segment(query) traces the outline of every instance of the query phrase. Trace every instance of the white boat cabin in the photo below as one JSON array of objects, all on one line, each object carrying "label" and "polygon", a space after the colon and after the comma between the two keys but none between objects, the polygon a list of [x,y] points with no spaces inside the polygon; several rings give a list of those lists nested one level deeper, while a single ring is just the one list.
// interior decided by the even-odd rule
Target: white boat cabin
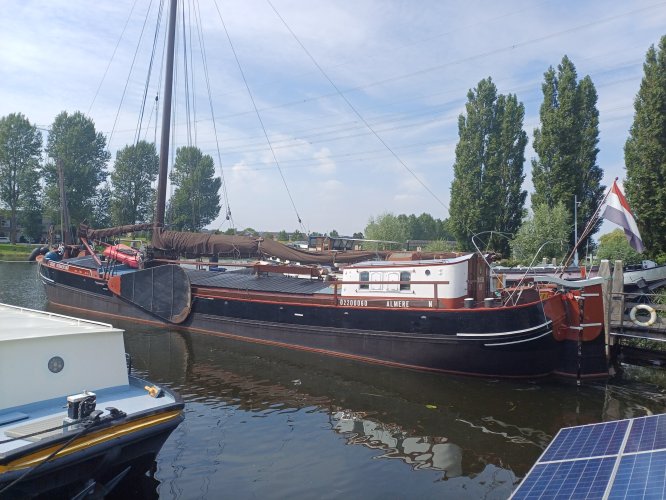
[{"label": "white boat cabin", "polygon": [[62,396],[128,385],[128,373],[124,348],[123,331],[107,324],[84,320],[41,311],[0,304],[0,379],[4,381],[0,386],[0,413],[7,409],[35,402],[61,398],[60,406],[66,403]]},{"label": "white boat cabin", "polygon": [[475,281],[471,268],[476,261],[474,253],[450,259],[407,261],[369,261],[351,265],[343,269],[343,276],[339,294],[343,297],[363,297],[448,300],[465,298],[474,295]]}]

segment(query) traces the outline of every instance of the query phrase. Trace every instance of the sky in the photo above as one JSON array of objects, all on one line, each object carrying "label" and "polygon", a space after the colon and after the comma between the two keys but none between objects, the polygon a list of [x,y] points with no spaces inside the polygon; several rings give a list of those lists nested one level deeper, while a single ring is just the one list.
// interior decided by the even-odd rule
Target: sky
[{"label": "sky", "polygon": [[[525,154],[525,190],[532,193],[531,168],[533,131],[538,125],[544,72],[567,55],[576,67],[579,79],[589,74],[597,90],[600,127],[598,164],[604,171],[604,185],[625,177],[623,149],[633,117],[633,102],[642,79],[645,54],[666,32],[666,1],[647,0],[512,0],[422,1],[372,0],[187,0],[179,16],[193,20],[177,44],[179,52],[188,47],[187,67],[181,54],[176,70],[173,140],[175,147],[193,144],[214,158],[217,174],[223,177],[222,205],[231,208],[232,221],[224,219],[225,208],[209,229],[252,228],[262,231],[337,231],[345,236],[364,230],[370,218],[386,213],[426,214],[447,219],[460,113],[464,113],[468,91],[490,75],[501,94],[515,94],[525,107],[524,129],[530,139]],[[148,76],[160,1],[3,0],[0,18],[0,116],[21,112],[47,136],[50,125],[61,111],[85,113],[106,137],[111,156],[138,137],[153,141],[157,137],[155,100],[162,71],[163,27],[155,42],[158,49]],[[144,93],[147,97],[141,121]]]}]

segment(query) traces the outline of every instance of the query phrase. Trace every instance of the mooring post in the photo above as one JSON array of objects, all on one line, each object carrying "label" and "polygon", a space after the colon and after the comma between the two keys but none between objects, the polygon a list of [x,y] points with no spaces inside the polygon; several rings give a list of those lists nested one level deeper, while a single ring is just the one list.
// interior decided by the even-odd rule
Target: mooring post
[{"label": "mooring post", "polygon": [[606,356],[607,360],[610,360],[610,349],[613,343],[613,338],[610,334],[611,327],[610,322],[610,310],[612,302],[612,297],[611,293],[612,289],[612,280],[613,278],[610,271],[610,264],[608,260],[602,260],[599,266],[598,275],[604,278],[602,285],[602,293],[604,317],[605,342]]},{"label": "mooring post", "polygon": [[611,322],[619,323],[621,327],[623,327],[624,309],[624,295],[623,260],[615,260],[614,265],[612,283],[612,296],[613,298],[611,308]]}]

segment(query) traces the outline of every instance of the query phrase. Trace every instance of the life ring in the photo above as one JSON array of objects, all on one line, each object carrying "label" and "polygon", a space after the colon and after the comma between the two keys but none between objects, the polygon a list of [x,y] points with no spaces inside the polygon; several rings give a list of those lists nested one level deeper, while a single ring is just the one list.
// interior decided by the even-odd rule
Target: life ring
[{"label": "life ring", "polygon": [[[632,322],[639,326],[648,327],[652,325],[656,322],[657,315],[655,309],[648,305],[644,304],[640,304],[633,307],[630,312],[630,318]],[[641,321],[637,319],[637,312],[640,310],[646,311],[650,316],[648,321]]]}]

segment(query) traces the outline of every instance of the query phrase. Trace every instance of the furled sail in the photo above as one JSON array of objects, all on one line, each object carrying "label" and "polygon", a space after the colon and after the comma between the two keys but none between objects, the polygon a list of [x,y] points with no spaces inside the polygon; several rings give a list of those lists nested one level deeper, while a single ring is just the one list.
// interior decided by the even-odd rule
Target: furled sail
[{"label": "furled sail", "polygon": [[237,235],[227,235],[207,233],[193,233],[159,230],[153,232],[153,246],[158,249],[174,251],[181,254],[188,254],[202,256],[209,256],[216,255],[221,257],[240,258],[278,258],[284,261],[297,262],[303,264],[329,264],[357,262],[386,256],[387,252],[363,251],[333,252],[312,252],[290,247],[270,239]]}]

